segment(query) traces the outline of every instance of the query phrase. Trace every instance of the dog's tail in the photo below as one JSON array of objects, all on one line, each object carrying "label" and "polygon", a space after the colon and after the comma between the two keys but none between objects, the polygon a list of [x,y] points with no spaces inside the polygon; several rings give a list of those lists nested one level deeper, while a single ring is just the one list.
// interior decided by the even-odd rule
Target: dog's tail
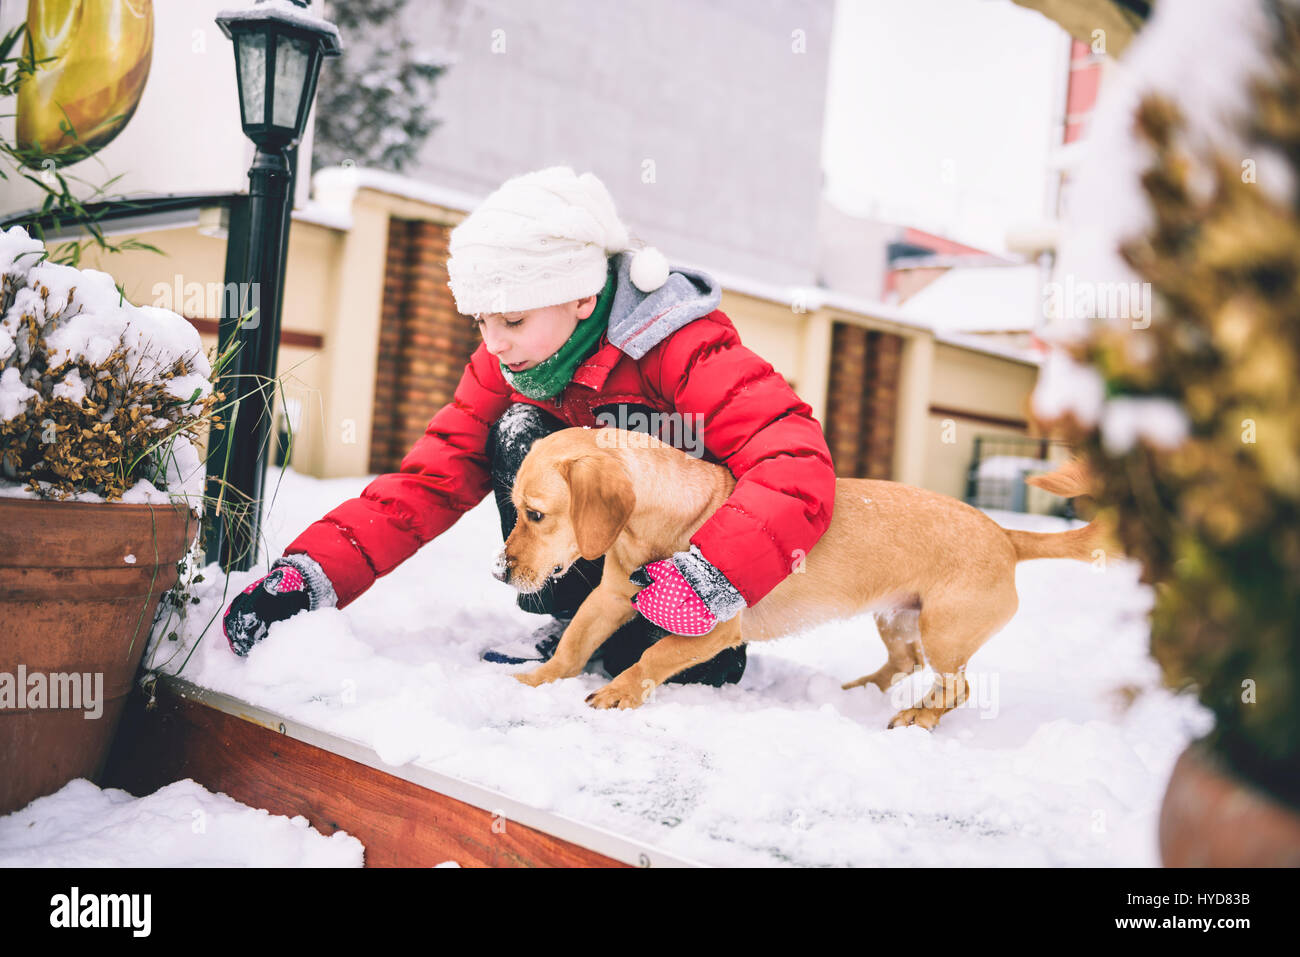
[{"label": "dog's tail", "polygon": [[[1017,561],[1045,558],[1064,558],[1085,561],[1094,561],[1098,551],[1118,551],[1109,529],[1101,519],[1095,519],[1085,526],[1063,532],[1043,533],[1004,529],[1017,553]],[[1073,459],[1051,473],[1031,477],[1024,480],[1029,484],[1060,496],[1068,498],[1089,494],[1094,486],[1093,477],[1085,463],[1078,459]]]},{"label": "dog's tail", "polygon": [[1086,465],[1081,459],[1072,459],[1053,472],[1034,476],[1025,479],[1026,483],[1062,497],[1069,498],[1089,494],[1095,485],[1094,478]]}]

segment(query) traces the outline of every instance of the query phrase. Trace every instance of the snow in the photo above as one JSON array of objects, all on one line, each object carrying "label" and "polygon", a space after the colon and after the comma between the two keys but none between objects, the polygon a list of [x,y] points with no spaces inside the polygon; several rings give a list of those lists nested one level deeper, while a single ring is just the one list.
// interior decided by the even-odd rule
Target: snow
[{"label": "snow", "polygon": [[223,9],[217,13],[217,20],[277,19],[297,27],[308,29],[322,34],[330,39],[327,48],[342,51],[342,44],[339,31],[334,23],[294,4],[291,0],[255,0],[244,8]]},{"label": "snow", "polygon": [[24,273],[40,259],[44,253],[44,244],[38,239],[31,237],[24,229],[0,230],[0,276]]},{"label": "snow", "polygon": [[[160,490],[146,479],[140,479],[116,501],[125,504],[167,504],[180,497]],[[0,497],[21,498],[36,500],[40,498],[38,494],[29,490],[26,485],[0,479]],[[66,497],[63,501],[93,503],[104,503],[106,498],[94,493],[82,492]],[[51,483],[42,481],[38,484],[47,491],[53,487]],[[198,501],[197,497],[190,501],[197,507]],[[197,452],[193,453],[197,461]]]},{"label": "snow", "polygon": [[22,383],[20,371],[15,367],[9,367],[0,374],[0,418],[8,422],[22,412],[29,400],[40,395]]},{"label": "snow", "polygon": [[85,382],[81,374],[74,369],[69,372],[52,390],[52,397],[59,398],[66,398],[74,404],[79,405],[85,400],[87,393]]},{"label": "snow", "polygon": [[964,332],[1029,331],[1036,328],[1043,321],[1043,302],[1040,288],[1041,270],[1037,264],[980,267],[970,266],[954,267],[910,297],[900,306],[904,313],[937,331]]},{"label": "snow", "polygon": [[1156,397],[1117,397],[1107,402],[1101,428],[1103,443],[1108,454],[1115,456],[1126,454],[1141,438],[1159,448],[1171,449],[1181,445],[1190,432],[1190,421],[1181,406],[1168,399]]},{"label": "snow", "polygon": [[1031,404],[1035,415],[1044,420],[1053,420],[1071,412],[1082,425],[1095,424],[1101,416],[1105,400],[1105,383],[1096,368],[1075,361],[1062,349],[1054,348],[1049,350],[1042,364],[1039,380],[1031,397]]},{"label": "snow", "polygon": [[75,779],[53,794],[37,799],[18,811],[0,818],[0,867],[361,867],[365,850],[357,839],[340,830],[327,837],[310,827],[304,816],[291,818],[248,807],[223,794],[214,794],[190,779],[177,781],[139,799],[119,789],[101,789],[85,778]]},{"label": "snow", "polygon": [[[1211,716],[1190,696],[1165,691],[1147,651],[1152,595],[1132,562],[1029,561],[1017,569],[1021,608],[1010,624],[973,657],[969,670],[975,706],[949,712],[935,731],[884,728],[902,703],[870,687],[842,691],[839,685],[881,666],[886,655],[869,616],[833,623],[781,641],[751,645],[748,672],[737,687],[662,686],[640,710],[594,711],[583,700],[607,680],[596,672],[531,690],[510,678],[515,668],[481,662],[481,651],[527,634],[544,620],[516,609],[514,591],[489,576],[502,537],[491,496],[344,610],[324,608],[279,622],[245,660],[232,655],[220,630],[220,613],[305,526],[367,485],[369,478],[321,480],[272,468],[263,565],[225,580],[215,564],[206,568],[185,626],[160,622],[155,635],[177,629],[181,640],[153,643],[145,660],[174,673],[209,623],[181,676],[311,726],[365,743],[392,765],[414,762],[702,863],[721,865],[984,865],[1155,866],[1157,813],[1173,761],[1190,741],[1208,731]],[[1049,530],[1078,525],[1051,517],[990,513],[1007,526]]]}]

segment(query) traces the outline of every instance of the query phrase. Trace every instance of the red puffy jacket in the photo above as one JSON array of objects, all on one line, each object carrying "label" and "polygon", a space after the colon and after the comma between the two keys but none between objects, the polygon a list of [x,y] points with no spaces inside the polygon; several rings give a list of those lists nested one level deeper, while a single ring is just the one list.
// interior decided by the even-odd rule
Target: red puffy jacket
[{"label": "red puffy jacket", "polygon": [[742,345],[730,318],[715,307],[720,292],[711,277],[676,267],[665,287],[648,297],[634,288],[623,261],[607,334],[556,399],[533,400],[513,391],[483,343],[475,350],[449,403],[438,412],[395,472],[378,476],[355,498],[344,502],[309,527],[285,549],[285,554],[305,553],[318,562],[331,581],[341,609],[450,526],[492,490],[486,448],[489,428],[513,402],[533,403],[573,426],[601,427],[592,409],[611,403],[635,402],[665,413],[698,414],[704,447],[711,459],[727,466],[738,480],[731,496],[690,538],[707,560],[722,572],[752,607],[791,572],[799,555],[810,550],[831,523],[836,477],[821,425],[772,365]]}]

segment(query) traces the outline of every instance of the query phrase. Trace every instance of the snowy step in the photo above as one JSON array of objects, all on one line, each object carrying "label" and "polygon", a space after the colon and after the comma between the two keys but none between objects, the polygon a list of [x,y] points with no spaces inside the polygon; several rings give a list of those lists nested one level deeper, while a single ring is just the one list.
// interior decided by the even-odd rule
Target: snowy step
[{"label": "snowy step", "polygon": [[157,708],[147,711],[139,694],[132,697],[103,784],[141,795],[180,778],[192,778],[205,787],[275,814],[302,815],[323,834],[341,828],[365,845],[367,866],[428,866],[450,860],[465,865],[526,866],[699,866],[632,839],[529,805],[494,790],[413,764],[396,766],[385,763],[373,749],[356,741],[317,729],[232,697],[169,676],[157,682]]}]

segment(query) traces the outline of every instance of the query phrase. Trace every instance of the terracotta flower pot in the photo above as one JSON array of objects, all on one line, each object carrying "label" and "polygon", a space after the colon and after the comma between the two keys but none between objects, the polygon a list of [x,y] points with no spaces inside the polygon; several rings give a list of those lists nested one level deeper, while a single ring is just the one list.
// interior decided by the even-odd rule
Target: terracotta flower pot
[{"label": "terracotta flower pot", "polygon": [[1214,753],[1199,742],[1190,745],[1175,764],[1160,813],[1159,839],[1162,861],[1168,867],[1300,867],[1300,809],[1285,804],[1236,776]]},{"label": "terracotta flower pot", "polygon": [[197,533],[199,518],[184,505],[97,504],[0,498],[0,770],[0,815],[9,813],[79,777],[98,777],[142,656],[160,598],[176,584],[176,565]]}]

